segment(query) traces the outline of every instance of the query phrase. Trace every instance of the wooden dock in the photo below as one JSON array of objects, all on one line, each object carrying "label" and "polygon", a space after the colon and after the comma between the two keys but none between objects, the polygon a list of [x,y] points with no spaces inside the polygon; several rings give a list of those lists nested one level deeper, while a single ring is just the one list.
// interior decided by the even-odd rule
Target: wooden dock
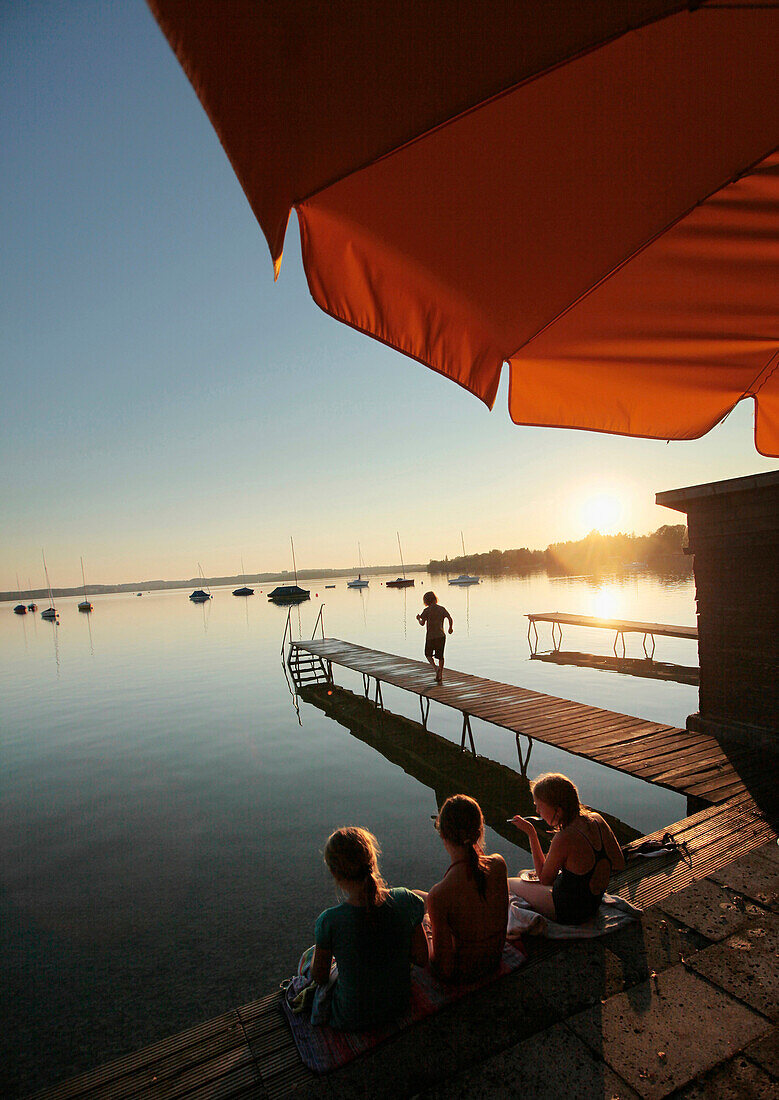
[{"label": "wooden dock", "polygon": [[336,639],[326,638],[292,643],[292,650],[310,654],[330,668],[334,663],[362,674],[366,697],[371,690],[370,681],[374,681],[373,695],[377,705],[383,705],[381,686],[384,682],[419,696],[423,725],[426,725],[431,700],[459,711],[463,714],[462,748],[468,739],[475,753],[470,719],[476,717],[533,740],[538,740],[633,776],[710,803],[722,802],[749,791],[772,793],[773,779],[767,775],[763,755],[746,747],[725,751],[714,737],[559,698],[512,685],[447,669],[442,686],[434,684],[429,664],[367,648]]},{"label": "wooden dock", "polygon": [[[562,642],[562,625],[571,625],[616,631],[613,648],[616,657],[618,643],[621,639],[623,658],[626,652],[625,633],[643,634],[643,646],[645,657],[651,661],[655,650],[655,636],[665,636],[678,639],[698,640],[698,627],[684,626],[607,618],[603,618],[556,612],[526,614],[529,621],[528,638],[532,654],[537,651],[538,639],[537,622],[551,622],[552,645],[555,651],[559,650]],[[651,648],[646,647],[649,641]]]}]

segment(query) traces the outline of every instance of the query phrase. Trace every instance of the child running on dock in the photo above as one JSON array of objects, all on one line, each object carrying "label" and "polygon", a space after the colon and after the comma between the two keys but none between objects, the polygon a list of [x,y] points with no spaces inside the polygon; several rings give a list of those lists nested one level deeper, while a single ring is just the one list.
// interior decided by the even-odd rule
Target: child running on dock
[{"label": "child running on dock", "polygon": [[[436,595],[433,591],[428,591],[423,596],[424,609],[417,617],[417,621],[422,625],[426,625],[425,656],[436,674],[435,680],[437,684],[441,684],[443,680],[445,638],[444,623],[448,619],[449,624],[448,633],[453,634],[453,620],[450,614],[443,606],[438,603]],[[438,659],[438,669],[434,662]]]}]

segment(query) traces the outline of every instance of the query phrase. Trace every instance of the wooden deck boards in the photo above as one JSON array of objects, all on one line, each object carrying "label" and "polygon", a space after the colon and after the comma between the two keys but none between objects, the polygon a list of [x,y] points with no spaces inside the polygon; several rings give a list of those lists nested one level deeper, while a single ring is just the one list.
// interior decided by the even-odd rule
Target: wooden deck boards
[{"label": "wooden deck boards", "polygon": [[526,614],[527,619],[531,622],[546,622],[614,630],[620,633],[638,633],[677,638],[698,639],[698,628],[694,627],[606,618],[602,618],[564,613],[550,612]]},{"label": "wooden deck boards", "polygon": [[746,790],[741,773],[759,776],[762,765],[756,753],[740,749],[728,754],[713,737],[575,702],[448,669],[443,686],[434,685],[427,663],[380,652],[334,638],[292,643],[301,650],[437,702],[517,733],[686,795],[693,795],[709,802],[722,802]]}]

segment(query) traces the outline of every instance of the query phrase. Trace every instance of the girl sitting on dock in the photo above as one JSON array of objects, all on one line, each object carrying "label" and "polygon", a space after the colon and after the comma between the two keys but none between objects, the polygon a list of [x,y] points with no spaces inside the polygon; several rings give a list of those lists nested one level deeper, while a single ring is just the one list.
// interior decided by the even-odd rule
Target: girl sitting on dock
[{"label": "girl sitting on dock", "polygon": [[411,992],[410,963],[425,966],[428,960],[427,942],[422,925],[424,906],[418,895],[404,888],[388,888],[380,875],[378,865],[379,846],[372,833],[358,827],[336,829],[325,845],[324,860],[345,900],[320,914],[315,925],[315,946],[310,976],[321,987],[331,980],[331,963],[335,957],[337,973],[326,1017],[319,1020],[333,1027],[356,1031],[382,1026],[394,1019],[407,1008]]},{"label": "girl sitting on dock", "polygon": [[538,778],[531,785],[536,810],[544,822],[555,831],[548,853],[544,857],[534,824],[519,815],[511,819],[515,826],[528,835],[537,881],[509,878],[509,889],[512,895],[523,897],[535,911],[560,924],[579,925],[593,918],[598,910],[612,873],[625,867],[624,855],[610,827],[601,815],[582,806],[574,783],[563,774],[549,773]]},{"label": "girl sitting on dock", "polygon": [[442,979],[458,982],[474,981],[493,972],[500,963],[506,936],[508,904],[507,870],[503,858],[499,854],[487,855],[483,852],[484,820],[479,804],[468,796],[460,794],[447,799],[434,822],[450,858],[450,864],[442,879],[424,896],[427,912],[426,924],[431,939],[431,969]]}]

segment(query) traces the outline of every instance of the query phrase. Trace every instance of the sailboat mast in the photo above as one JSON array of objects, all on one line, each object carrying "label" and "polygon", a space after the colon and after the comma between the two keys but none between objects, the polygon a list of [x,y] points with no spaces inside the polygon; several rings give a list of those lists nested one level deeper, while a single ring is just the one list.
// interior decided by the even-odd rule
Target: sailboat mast
[{"label": "sailboat mast", "polygon": [[82,582],[84,594],[85,602],[87,599],[87,592],[86,588],[84,568],[83,561],[83,557],[84,556],[80,557],[82,576]]},{"label": "sailboat mast", "polygon": [[461,542],[463,553],[463,558],[465,558],[466,554],[464,544],[464,542],[463,533],[461,529]]},{"label": "sailboat mast", "polygon": [[402,552],[401,544],[399,536],[399,532],[396,532],[399,549],[403,577],[405,580],[405,571]]},{"label": "sailboat mast", "polygon": [[296,566],[294,547],[294,543],[291,535],[290,537],[293,563],[293,567],[296,586],[298,583],[298,578]]},{"label": "sailboat mast", "polygon": [[42,556],[44,567],[45,576],[47,584],[49,595],[50,605],[51,603],[53,607],[53,598],[50,581],[46,564],[44,552],[42,548]]}]

